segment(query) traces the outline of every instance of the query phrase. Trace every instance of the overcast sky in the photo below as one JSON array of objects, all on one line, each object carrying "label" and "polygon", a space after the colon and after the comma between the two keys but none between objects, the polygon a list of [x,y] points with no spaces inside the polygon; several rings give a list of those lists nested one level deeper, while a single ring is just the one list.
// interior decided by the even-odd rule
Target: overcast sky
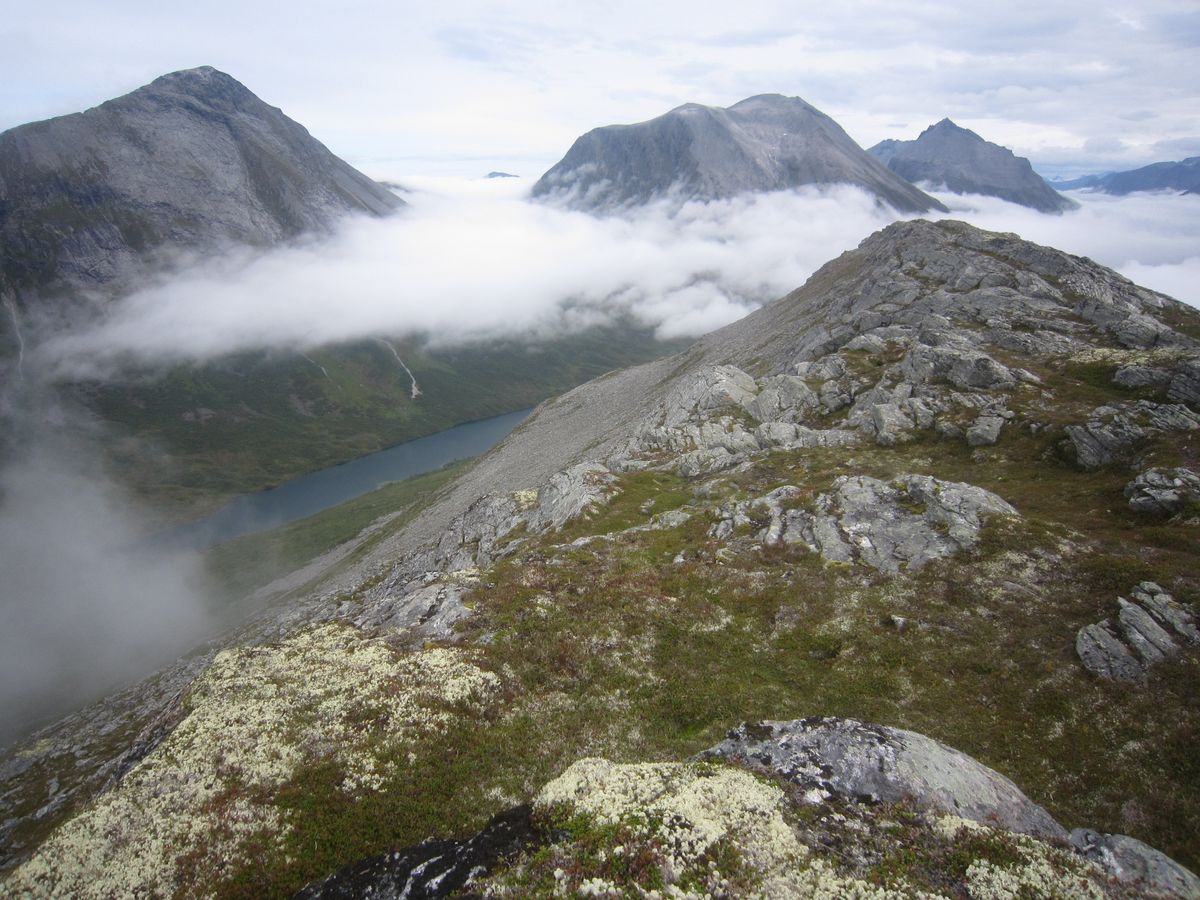
[{"label": "overcast sky", "polygon": [[1195,0],[1011,0],[1007,3],[850,0],[839,2],[577,2],[558,5],[525,1],[419,3],[210,0],[188,4],[141,0],[49,0],[0,17],[0,128],[87,108],[174,70],[208,63],[227,72],[305,125],[329,147],[374,175],[479,174],[495,167],[534,177],[562,156],[576,136],[597,125],[645,120],[688,101],[725,106],[758,92],[801,96],[838,120],[863,147],[889,137],[908,138],[945,116],[1031,158],[1043,174],[1121,169],[1200,153],[1200,107],[1194,74],[1200,42],[1200,4]]}]

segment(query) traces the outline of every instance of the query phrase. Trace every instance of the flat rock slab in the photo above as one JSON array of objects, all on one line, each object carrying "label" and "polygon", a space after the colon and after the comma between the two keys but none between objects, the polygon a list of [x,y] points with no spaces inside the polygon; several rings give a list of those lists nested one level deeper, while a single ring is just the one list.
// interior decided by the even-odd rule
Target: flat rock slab
[{"label": "flat rock slab", "polygon": [[781,777],[810,793],[815,802],[834,796],[856,801],[879,802],[906,802],[1042,838],[1067,839],[1067,832],[1042,808],[1028,799],[1012,781],[957,750],[915,732],[835,717],[814,717],[800,720],[746,723],[728,733],[726,740],[702,753],[700,757],[734,759]]}]

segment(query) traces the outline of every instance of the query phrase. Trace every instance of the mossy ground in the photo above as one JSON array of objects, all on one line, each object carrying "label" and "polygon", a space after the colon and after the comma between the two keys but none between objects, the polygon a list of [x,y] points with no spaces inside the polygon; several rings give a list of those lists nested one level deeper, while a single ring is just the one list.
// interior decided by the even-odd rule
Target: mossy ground
[{"label": "mossy ground", "polygon": [[[306,808],[298,840],[311,841],[312,863],[246,872],[256,891],[281,895],[351,859],[430,837],[469,833],[500,808],[526,799],[578,757],[595,756],[626,762],[681,759],[716,742],[730,726],[744,720],[840,715],[916,730],[962,750],[1010,777],[1068,827],[1085,826],[1137,836],[1194,868],[1200,859],[1200,657],[1193,651],[1154,669],[1147,687],[1112,684],[1091,677],[1078,663],[1073,646],[1078,628],[1115,613],[1117,595],[1152,577],[1188,604],[1200,599],[1194,524],[1148,519],[1129,513],[1121,492],[1129,470],[1078,471],[1049,452],[1056,438],[1009,425],[997,446],[980,451],[956,441],[928,438],[899,447],[772,454],[750,469],[707,483],[696,499],[697,482],[649,472],[622,477],[622,493],[594,517],[576,521],[561,533],[530,539],[515,556],[492,567],[467,601],[474,609],[459,638],[482,647],[484,666],[504,674],[509,697],[498,714],[461,729],[416,758],[379,794],[352,805],[326,788],[318,771],[287,794]],[[976,549],[893,579],[823,562],[803,550],[760,547],[743,535],[724,547],[707,537],[713,496],[752,497],[785,482],[824,491],[839,474],[862,473],[888,479],[914,471],[976,484],[1002,495],[1024,513],[1021,520],[993,520]],[[621,533],[672,507],[695,513],[674,529]],[[1188,459],[1191,439],[1174,437],[1146,449],[1156,458]],[[608,535],[579,547],[566,544],[585,535]]]}]

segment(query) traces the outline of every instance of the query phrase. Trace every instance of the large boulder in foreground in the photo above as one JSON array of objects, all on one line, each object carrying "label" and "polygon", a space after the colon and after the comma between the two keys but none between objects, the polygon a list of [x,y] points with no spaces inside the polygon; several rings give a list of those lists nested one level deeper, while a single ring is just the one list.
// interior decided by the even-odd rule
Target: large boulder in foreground
[{"label": "large boulder in foreground", "polygon": [[746,723],[730,731],[725,740],[702,753],[701,757],[732,759],[781,777],[807,791],[814,803],[838,796],[849,800],[893,803],[905,801],[975,821],[1042,838],[1066,839],[1069,833],[1041,807],[1031,801],[1010,780],[972,758],[937,741],[915,732],[836,717],[812,717],[798,720]]}]

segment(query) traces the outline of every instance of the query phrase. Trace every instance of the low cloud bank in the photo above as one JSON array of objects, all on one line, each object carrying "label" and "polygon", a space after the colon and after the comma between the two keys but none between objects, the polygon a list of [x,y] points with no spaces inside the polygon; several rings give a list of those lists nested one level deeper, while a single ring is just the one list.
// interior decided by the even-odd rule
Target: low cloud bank
[{"label": "low cloud bank", "polygon": [[107,375],[123,361],[154,363],[201,360],[233,351],[261,348],[303,348],[373,335],[427,334],[433,343],[456,343],[495,337],[544,337],[629,313],[664,337],[699,336],[798,286],[815,268],[890,221],[867,194],[852,188],[747,197],[711,204],[651,205],[629,218],[602,219],[524,200],[525,185],[506,181],[427,180],[409,184],[412,210],[386,220],[350,220],[332,240],[206,265],[123,299],[102,323],[49,342],[42,350],[61,375]]},{"label": "low cloud bank", "polygon": [[[349,220],[333,239],[254,256],[233,256],[192,269],[123,299],[101,323],[47,342],[39,353],[58,376],[112,376],[124,362],[146,365],[205,360],[226,353],[259,348],[300,349],[373,335],[426,334],[435,345],[498,337],[546,337],[629,313],[665,338],[699,336],[800,285],[818,267],[893,219],[864,192],[849,187],[743,197],[721,202],[647,206],[626,218],[601,219],[525,200],[526,184],[507,180],[424,179],[407,182],[412,211],[387,220]],[[1076,192],[1081,209],[1052,217],[992,198],[941,194],[955,217],[1095,258],[1145,285],[1197,304],[1196,275],[1200,267],[1194,236],[1200,233],[1200,197],[1143,195],[1119,198]]]}]

